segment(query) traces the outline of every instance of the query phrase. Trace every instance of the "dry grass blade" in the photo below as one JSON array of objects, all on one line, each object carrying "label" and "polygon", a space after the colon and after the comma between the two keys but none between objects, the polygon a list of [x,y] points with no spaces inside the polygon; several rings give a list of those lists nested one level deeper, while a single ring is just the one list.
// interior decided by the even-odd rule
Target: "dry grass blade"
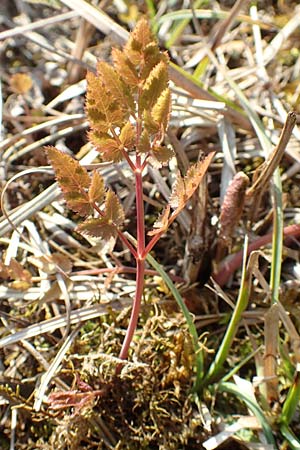
[{"label": "dry grass blade", "polygon": [[61,0],[65,5],[77,12],[87,21],[94,25],[98,29],[107,35],[112,35],[116,37],[123,44],[128,38],[128,32],[114,21],[107,15],[93,5],[83,0]]},{"label": "dry grass blade", "polygon": [[266,385],[266,395],[268,402],[278,401],[278,386],[277,363],[278,354],[279,348],[278,344],[279,328],[279,313],[277,304],[273,304],[268,312],[265,316],[265,344],[264,367],[264,381]]},{"label": "dry grass blade", "polygon": [[248,3],[248,0],[239,0],[234,3],[234,4],[230,11],[228,17],[221,22],[217,24],[213,41],[211,48],[213,52],[220,44],[225,34],[233,23],[236,17],[243,6]]},{"label": "dry grass blade", "polygon": [[64,340],[63,344],[57,353],[55,357],[42,377],[40,386],[35,393],[35,401],[33,407],[34,410],[38,412],[39,411],[44,400],[44,396],[47,390],[52,379],[59,367],[62,361],[73,342],[80,330],[81,324],[79,323],[67,338]]},{"label": "dry grass blade", "polygon": [[261,191],[267,184],[270,180],[275,170],[279,165],[291,136],[296,122],[296,115],[294,112],[290,112],[287,116],[285,124],[281,134],[277,145],[273,151],[263,165],[263,166],[258,169],[259,175],[257,175],[255,180],[251,187],[247,191],[247,197],[250,198],[255,194]]},{"label": "dry grass blade", "polygon": [[24,34],[33,30],[34,30],[58,23],[62,21],[71,19],[78,16],[79,13],[74,10],[66,13],[59,14],[55,16],[44,19],[39,20],[35,22],[20,26],[16,26],[15,28],[1,32],[0,33],[0,40],[4,40],[15,36],[19,34]]},{"label": "dry grass blade", "polygon": [[295,30],[299,27],[300,23],[300,10],[299,6],[295,8],[294,13],[292,17],[286,25],[278,32],[274,38],[269,44],[264,51],[264,64],[266,65],[272,61],[282,46],[288,39]]},{"label": "dry grass blade", "polygon": [[[202,99],[210,101],[214,101],[217,99],[208,91],[201,87],[201,85],[194,80],[193,77],[186,72],[182,69],[172,63],[171,63],[169,68],[169,72],[170,78],[175,84],[188,92],[193,98]],[[229,106],[223,115],[228,116],[230,120],[245,130],[252,130],[249,120],[240,113],[239,113]]]},{"label": "dry grass blade", "polygon": [[68,323],[68,319],[71,326],[88,320],[107,315],[109,310],[113,309],[117,311],[123,309],[125,305],[118,301],[114,301],[104,305],[96,305],[82,308],[78,310],[72,310],[69,318],[65,315],[53,318],[40,323],[31,325],[8,336],[3,337],[0,341],[0,348],[6,347],[25,339],[29,339],[47,333],[52,333],[57,329],[66,327]]}]

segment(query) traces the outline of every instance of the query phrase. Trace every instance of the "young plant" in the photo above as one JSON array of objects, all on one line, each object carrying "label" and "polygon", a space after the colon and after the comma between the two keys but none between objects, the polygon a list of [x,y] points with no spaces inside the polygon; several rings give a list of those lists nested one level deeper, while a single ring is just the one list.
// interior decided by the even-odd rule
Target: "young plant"
[{"label": "young plant", "polygon": [[91,175],[77,161],[53,147],[47,149],[48,158],[54,170],[68,207],[85,219],[77,228],[79,233],[107,240],[120,238],[130,251],[136,262],[136,290],[129,324],[120,354],[120,359],[127,359],[129,349],[137,324],[144,286],[145,260],[150,251],[176,218],[195,191],[207,169],[214,154],[191,166],[183,178],[178,172],[169,202],[154,224],[146,239],[143,192],[143,175],[148,164],[153,164],[157,167],[166,164],[173,156],[173,151],[163,143],[169,120],[171,108],[171,94],[168,84],[168,55],[160,51],[146,20],[141,18],[123,50],[112,49],[113,66],[101,61],[97,65],[97,74],[87,73],[86,112],[92,128],[88,135],[90,141],[100,153],[102,160],[117,163],[122,160],[126,160],[134,178],[137,222],[136,237],[136,246],[129,241],[122,230],[125,214],[117,195],[109,189],[105,188],[103,178],[96,170]]}]

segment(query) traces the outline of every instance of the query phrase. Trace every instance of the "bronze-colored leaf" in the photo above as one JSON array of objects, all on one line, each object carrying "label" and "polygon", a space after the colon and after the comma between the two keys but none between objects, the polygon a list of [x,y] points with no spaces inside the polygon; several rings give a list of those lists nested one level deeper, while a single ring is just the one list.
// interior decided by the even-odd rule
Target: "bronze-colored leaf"
[{"label": "bronze-colored leaf", "polygon": [[139,82],[139,77],[135,66],[128,58],[125,53],[119,50],[114,48],[112,51],[112,56],[114,65],[120,76],[124,82],[128,84],[133,90],[137,91]]},{"label": "bronze-colored leaf", "polygon": [[146,129],[144,129],[140,137],[137,150],[141,153],[146,153],[150,151],[151,150],[151,146],[150,139],[148,132]]},{"label": "bronze-colored leaf", "polygon": [[150,29],[148,22],[145,18],[141,18],[136,25],[134,30],[130,34],[128,41],[124,48],[124,52],[126,55],[134,65],[140,64],[141,60],[141,56],[146,46],[154,40],[153,36]]},{"label": "bronze-colored leaf", "polygon": [[120,146],[118,142],[107,133],[100,133],[91,131],[88,134],[90,142],[94,145],[101,155],[101,158],[105,161],[119,162],[124,158],[123,151],[122,153],[123,145]]},{"label": "bronze-colored leaf", "polygon": [[109,190],[106,195],[105,206],[105,210],[104,217],[107,219],[108,223],[113,223],[116,227],[120,227],[123,223],[125,219],[125,214],[122,206],[116,194],[110,190]]},{"label": "bronze-colored leaf", "polygon": [[177,215],[185,206],[187,202],[191,197],[199,185],[208,168],[211,161],[215,153],[211,152],[202,160],[193,165],[188,169],[186,174],[184,178],[183,178],[178,174],[171,194],[169,203],[175,210],[172,215]]},{"label": "bronze-colored leaf", "polygon": [[164,61],[160,61],[151,71],[148,77],[145,81],[141,95],[139,99],[139,107],[141,111],[151,109],[157,101],[162,92],[167,88],[168,80],[168,72],[166,63]]},{"label": "bronze-colored leaf", "polygon": [[168,64],[169,60],[167,53],[162,52],[160,51],[156,41],[153,41],[146,46],[143,52],[144,65],[142,68],[140,75],[141,80],[145,80],[149,75],[151,71],[158,63],[162,61],[167,64]]},{"label": "bronze-colored leaf", "polygon": [[107,219],[100,217],[98,218],[94,218],[88,219],[76,227],[76,231],[84,235],[101,238],[106,241],[113,237],[114,239],[116,236],[116,228],[112,223],[108,223]]},{"label": "bronze-colored leaf", "polygon": [[90,214],[92,210],[90,205],[87,191],[90,184],[90,178],[86,169],[82,167],[78,161],[54,147],[47,147],[46,151],[48,156],[49,161],[53,168],[54,169],[57,181],[63,193],[64,198],[69,208],[76,212],[81,216],[85,216]]},{"label": "bronze-colored leaf", "polygon": [[156,122],[160,125],[162,125],[164,130],[166,130],[168,125],[171,108],[171,92],[169,88],[166,88],[161,94],[158,99],[156,103],[154,105],[151,112],[151,115],[155,122]]},{"label": "bronze-colored leaf", "polygon": [[152,116],[150,111],[146,110],[144,110],[144,115],[143,113],[144,119],[144,124],[145,128],[150,135],[151,135],[155,134],[159,132],[160,128],[159,124],[156,122],[155,121]]},{"label": "bronze-colored leaf", "polygon": [[149,231],[148,234],[149,236],[153,236],[163,232],[167,230],[168,228],[168,221],[170,214],[170,205],[167,205],[167,206],[163,211],[162,213],[155,222],[153,226],[153,230]]},{"label": "bronze-colored leaf", "polygon": [[130,114],[122,108],[116,98],[112,96],[109,90],[100,78],[90,72],[87,75],[87,85],[86,106],[86,110],[88,118],[91,123],[92,128],[100,132],[106,132],[115,127],[121,127]]},{"label": "bronze-colored leaf", "polygon": [[135,109],[134,101],[130,91],[127,85],[123,81],[120,77],[116,70],[106,62],[100,61],[97,65],[97,73],[102,82],[110,93],[112,98],[116,100],[124,111],[129,111],[133,112]]},{"label": "bronze-colored leaf", "polygon": [[172,148],[170,146],[166,146],[160,145],[158,146],[153,146],[151,156],[155,158],[160,164],[164,165],[168,163],[170,159],[174,156],[174,152]]},{"label": "bronze-colored leaf", "polygon": [[105,190],[104,181],[101,175],[95,170],[93,173],[90,186],[89,187],[88,196],[89,194],[89,200],[91,204],[97,203],[100,204],[103,202],[105,194]]},{"label": "bronze-colored leaf", "polygon": [[136,130],[134,126],[128,121],[123,127],[121,130],[119,138],[122,143],[124,147],[131,151],[135,145],[136,139]]}]

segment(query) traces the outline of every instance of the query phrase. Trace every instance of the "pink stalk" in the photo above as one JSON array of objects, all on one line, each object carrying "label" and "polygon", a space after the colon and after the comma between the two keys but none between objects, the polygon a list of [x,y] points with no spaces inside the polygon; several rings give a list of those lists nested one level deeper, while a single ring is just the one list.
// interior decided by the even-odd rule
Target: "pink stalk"
[{"label": "pink stalk", "polygon": [[[225,260],[219,267],[217,272],[212,275],[213,279],[221,286],[225,285],[228,281],[231,275],[241,266],[242,262],[243,254],[243,249],[227,258]],[[272,242],[272,233],[257,238],[257,239],[248,245],[248,255],[253,251],[257,250],[263,246],[264,246]],[[295,237],[300,236],[300,224],[293,224],[295,225],[286,226],[283,231],[284,237]]]},{"label": "pink stalk", "polygon": [[145,260],[145,235],[144,212],[143,192],[142,179],[141,160],[140,155],[137,155],[136,160],[135,176],[136,182],[135,184],[136,188],[136,203],[137,225],[137,238],[136,275],[136,290],[130,319],[125,338],[119,355],[120,359],[127,359],[130,345],[137,325],[141,304],[144,286]]}]

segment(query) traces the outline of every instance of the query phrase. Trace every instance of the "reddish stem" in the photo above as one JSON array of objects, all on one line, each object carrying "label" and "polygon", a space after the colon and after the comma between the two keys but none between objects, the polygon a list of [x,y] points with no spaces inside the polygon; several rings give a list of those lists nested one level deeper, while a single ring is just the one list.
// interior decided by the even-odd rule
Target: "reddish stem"
[{"label": "reddish stem", "polygon": [[136,292],[130,319],[125,338],[122,347],[119,357],[122,359],[127,359],[130,345],[137,325],[140,309],[142,297],[144,286],[144,281],[145,261],[142,259],[137,259],[137,263],[136,286]]},{"label": "reddish stem", "polygon": [[126,334],[119,357],[122,359],[127,359],[130,345],[136,328],[140,310],[144,285],[145,263],[145,235],[144,212],[143,191],[142,180],[141,159],[140,155],[136,155],[136,162],[135,177],[136,181],[135,185],[136,189],[136,203],[137,225],[137,246],[136,269],[137,269],[136,276],[136,290],[130,319]]},{"label": "reddish stem", "polygon": [[[243,249],[227,258],[219,267],[217,272],[212,275],[213,279],[221,286],[225,285],[228,281],[231,275],[241,266],[242,262],[243,254]],[[253,251],[257,250],[262,247],[272,242],[272,233],[263,236],[256,239],[256,240],[249,244],[248,249],[247,256]],[[300,224],[293,224],[295,225],[286,226],[283,231],[284,237],[295,237],[300,236]]]}]

